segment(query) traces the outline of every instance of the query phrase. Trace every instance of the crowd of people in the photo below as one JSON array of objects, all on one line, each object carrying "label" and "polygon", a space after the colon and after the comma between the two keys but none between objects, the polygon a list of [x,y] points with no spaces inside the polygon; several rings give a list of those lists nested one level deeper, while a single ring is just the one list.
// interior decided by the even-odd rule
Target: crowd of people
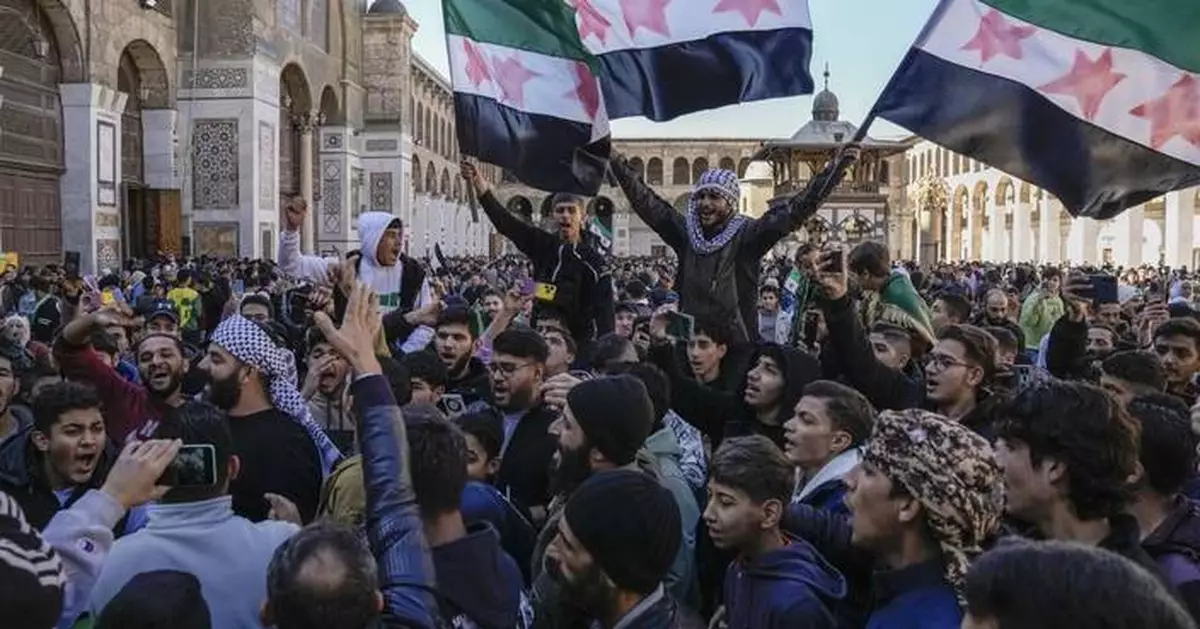
[{"label": "crowd of people", "polygon": [[633,208],[675,254],[673,258],[615,258],[585,230],[585,199],[556,194],[549,230],[509,214],[469,162],[461,170],[492,224],[521,253],[494,259],[407,256],[399,218],[375,211],[359,217],[361,250],[339,260],[301,254],[299,232],[308,210],[303,198],[287,205],[277,261],[161,257],[83,276],[65,265],[7,270],[0,290],[0,541],[0,626],[24,628],[363,629],[368,627],[516,629],[1035,628],[1084,627],[1185,629],[1200,616],[1200,495],[1197,463],[1200,314],[1187,270],[975,262],[919,264],[893,260],[883,243],[806,242],[788,258],[769,253],[811,216],[845,169],[833,162],[806,190],[776,202],[757,220],[737,214],[741,194],[735,173],[712,169],[698,179],[684,213],[657,196],[618,154],[611,171]]}]

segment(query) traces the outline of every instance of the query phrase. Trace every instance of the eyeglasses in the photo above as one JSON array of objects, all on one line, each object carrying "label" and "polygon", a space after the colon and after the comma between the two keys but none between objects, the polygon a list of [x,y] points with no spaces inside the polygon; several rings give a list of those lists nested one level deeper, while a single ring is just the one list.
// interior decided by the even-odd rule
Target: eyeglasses
[{"label": "eyeglasses", "polygon": [[933,353],[929,355],[928,364],[931,372],[936,373],[942,372],[951,367],[958,366],[971,367],[972,365],[947,354],[939,353]]},{"label": "eyeglasses", "polygon": [[494,376],[501,376],[505,378],[510,377],[523,368],[533,365],[533,362],[528,362],[521,364],[517,364],[493,362],[488,365],[489,372]]}]

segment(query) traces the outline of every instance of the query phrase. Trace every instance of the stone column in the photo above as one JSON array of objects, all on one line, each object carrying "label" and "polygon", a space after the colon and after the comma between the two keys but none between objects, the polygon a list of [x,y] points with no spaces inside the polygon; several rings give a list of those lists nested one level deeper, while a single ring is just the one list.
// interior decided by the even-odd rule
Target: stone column
[{"label": "stone column", "polygon": [[[122,117],[127,95],[106,86],[91,83],[59,84],[63,126],[65,171],[60,178],[62,225],[62,247],[64,251],[79,251],[82,273],[94,273],[99,268],[108,267],[115,268],[120,266],[120,228],[121,134]],[[106,159],[100,161],[101,151]]]},{"label": "stone column", "polygon": [[178,111],[173,109],[142,110],[144,178],[146,185],[153,189],[174,190],[179,188],[177,167],[177,131]]},{"label": "stone column", "polygon": [[964,236],[964,249],[965,253],[963,259],[968,261],[981,259],[981,252],[976,249],[975,244],[976,240],[975,235],[982,227],[977,220],[975,212],[968,200],[968,207],[966,213],[966,232]]},{"label": "stone column", "polygon": [[1039,260],[1044,263],[1056,263],[1061,261],[1061,243],[1062,239],[1059,202],[1047,192],[1043,192],[1039,205],[1040,216],[1039,243]]},{"label": "stone column", "polygon": [[300,132],[299,141],[300,183],[300,194],[310,205],[310,210],[307,215],[301,233],[301,248],[303,253],[310,254],[314,253],[315,215],[317,208],[313,207],[313,181],[312,176],[314,156],[312,150],[313,133],[316,126],[315,114],[305,113],[299,115],[293,122]]},{"label": "stone column", "polygon": [[1142,253],[1144,234],[1144,205],[1139,205],[1125,211],[1113,220],[1115,234],[1114,257],[1117,263],[1124,266],[1139,266],[1142,262]]},{"label": "stone column", "polygon": [[1194,243],[1194,221],[1195,211],[1194,198],[1195,192],[1189,189],[1167,193],[1165,199],[1164,242],[1165,264],[1173,268],[1192,267]]},{"label": "stone column", "polygon": [[[340,256],[357,246],[352,217],[357,208],[351,208],[353,196],[352,187],[358,184],[352,180],[352,155],[353,130],[349,127],[339,126],[335,127],[324,127],[320,128],[321,152],[321,196],[319,208],[313,208],[312,214],[320,217],[317,223],[317,250],[325,254],[335,253]],[[367,193],[374,196],[373,190]]]},{"label": "stone column", "polygon": [[1095,262],[1099,257],[1097,249],[1099,233],[1101,229],[1101,222],[1088,218],[1077,218],[1072,221],[1068,245],[1068,255],[1069,261],[1075,264],[1090,263]]},{"label": "stone column", "polygon": [[1007,249],[1005,239],[1005,207],[998,204],[990,198],[987,202],[989,220],[988,243],[985,247],[988,252],[988,259],[992,261],[1006,261],[1011,257]]},{"label": "stone column", "polygon": [[1013,216],[1012,245],[1012,256],[1016,262],[1027,262],[1034,260],[1033,247],[1035,240],[1032,228],[1032,214],[1035,208],[1030,203],[1020,202],[1014,210]]}]

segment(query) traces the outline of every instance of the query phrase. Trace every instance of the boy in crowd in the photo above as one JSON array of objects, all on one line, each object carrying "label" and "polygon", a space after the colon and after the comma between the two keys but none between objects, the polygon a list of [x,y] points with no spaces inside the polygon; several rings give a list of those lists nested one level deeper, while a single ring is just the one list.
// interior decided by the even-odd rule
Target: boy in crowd
[{"label": "boy in crowd", "polygon": [[446,385],[446,392],[461,395],[465,404],[490,399],[491,391],[487,367],[474,353],[476,337],[471,328],[470,313],[466,308],[451,308],[444,311],[438,319],[435,331],[434,348],[448,370],[448,381]]},{"label": "boy in crowd", "polygon": [[1200,392],[1193,381],[1197,373],[1200,373],[1200,323],[1190,318],[1174,318],[1163,323],[1154,330],[1152,343],[1154,352],[1159,356],[1167,376],[1167,390],[1189,405],[1195,403]]},{"label": "boy in crowd", "polygon": [[857,391],[836,382],[822,380],[810,383],[803,389],[803,395],[794,408],[794,415],[785,425],[785,452],[798,473],[793,500],[835,513],[848,514],[845,498],[847,489],[844,477],[861,462],[861,446],[870,435],[875,413],[869,402]]},{"label": "boy in crowd", "polygon": [[401,363],[408,371],[410,380],[411,400],[413,404],[427,404],[438,405],[448,386],[449,373],[446,366],[436,353],[428,351],[423,351],[407,354],[401,359]]},{"label": "boy in crowd", "polygon": [[1152,352],[1136,350],[1127,350],[1114,353],[1103,360],[1100,370],[1100,386],[1116,396],[1126,404],[1135,397],[1145,395],[1165,392],[1167,384],[1166,373],[1159,358]]},{"label": "boy in crowd", "polygon": [[757,435],[727,439],[716,452],[712,460],[708,503],[702,516],[714,543],[720,549],[734,550],[739,554],[726,573],[724,587],[727,626],[731,629],[780,629],[798,627],[817,629],[838,627],[838,610],[848,590],[844,578],[805,541],[782,533],[780,525],[792,492],[793,476],[791,463],[767,437]]}]

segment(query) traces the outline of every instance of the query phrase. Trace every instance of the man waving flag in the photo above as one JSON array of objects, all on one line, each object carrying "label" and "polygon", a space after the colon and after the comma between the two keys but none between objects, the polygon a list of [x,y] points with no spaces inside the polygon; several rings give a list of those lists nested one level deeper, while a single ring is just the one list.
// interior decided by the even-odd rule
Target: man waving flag
[{"label": "man waving flag", "polygon": [[1050,191],[1073,215],[1104,219],[1170,191],[1200,184],[1200,48],[1196,44],[1200,26],[1200,1],[1186,0],[944,0],[876,104],[875,113],[947,148],[979,160]]}]

